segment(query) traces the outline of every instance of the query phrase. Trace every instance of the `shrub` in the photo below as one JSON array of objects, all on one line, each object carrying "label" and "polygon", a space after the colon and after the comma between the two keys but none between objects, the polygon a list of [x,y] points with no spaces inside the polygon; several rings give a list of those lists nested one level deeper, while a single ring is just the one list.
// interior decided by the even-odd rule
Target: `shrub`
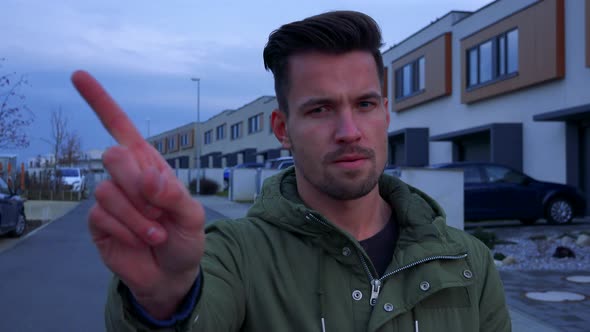
[{"label": "shrub", "polygon": [[[200,181],[200,194],[203,195],[213,195],[217,193],[219,189],[219,187],[218,183],[210,179],[205,178],[201,178]],[[189,184],[189,190],[191,194],[195,194],[197,193],[196,186],[196,179],[193,179]]]},{"label": "shrub", "polygon": [[472,235],[477,238],[485,244],[489,249],[493,249],[496,243],[497,238],[495,233],[487,231],[485,231],[480,227],[475,230]]},{"label": "shrub", "polygon": [[506,257],[503,253],[499,253],[499,252],[493,255],[494,260],[503,261]]}]

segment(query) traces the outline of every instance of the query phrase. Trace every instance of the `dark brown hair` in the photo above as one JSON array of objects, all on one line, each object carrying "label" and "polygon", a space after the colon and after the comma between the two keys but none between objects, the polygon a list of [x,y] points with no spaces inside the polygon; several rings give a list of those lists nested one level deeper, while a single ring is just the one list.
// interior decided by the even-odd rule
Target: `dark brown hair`
[{"label": "dark brown hair", "polygon": [[288,67],[288,58],[292,55],[315,51],[332,54],[340,54],[352,51],[366,51],[372,54],[375,60],[379,80],[382,86],[384,73],[382,56],[379,49],[382,45],[382,41],[380,28],[372,18],[365,14],[353,11],[332,11],[287,24],[272,32],[266,45],[263,54],[265,69],[270,70],[274,76],[276,97],[281,110],[288,112],[287,98],[286,98],[289,86]]}]

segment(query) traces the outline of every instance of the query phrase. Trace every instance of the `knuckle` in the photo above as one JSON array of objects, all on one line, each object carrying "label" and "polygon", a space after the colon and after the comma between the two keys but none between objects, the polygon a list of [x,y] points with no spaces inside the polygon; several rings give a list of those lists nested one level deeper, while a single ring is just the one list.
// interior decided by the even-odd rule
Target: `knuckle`
[{"label": "knuckle", "polygon": [[98,185],[95,190],[95,196],[96,200],[100,203],[104,203],[105,202],[113,195],[113,191],[116,190],[116,187],[111,180],[105,180]]}]

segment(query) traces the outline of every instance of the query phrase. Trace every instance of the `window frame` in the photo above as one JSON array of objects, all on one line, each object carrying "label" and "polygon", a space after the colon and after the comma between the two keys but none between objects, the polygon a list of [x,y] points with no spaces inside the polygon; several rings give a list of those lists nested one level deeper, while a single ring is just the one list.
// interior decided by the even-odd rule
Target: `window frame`
[{"label": "window frame", "polygon": [[203,135],[203,141],[204,145],[208,145],[212,143],[212,129],[205,131]]},{"label": "window frame", "polygon": [[[226,136],[225,133],[226,130],[225,129],[227,124],[225,123],[217,126],[216,127],[216,140],[224,140]],[[220,129],[221,131],[221,136],[220,133]]]},{"label": "window frame", "polygon": [[263,113],[260,113],[255,115],[248,118],[248,134],[254,134],[259,132],[262,131],[262,117]]},{"label": "window frame", "polygon": [[176,136],[171,136],[167,137],[167,151],[175,151],[176,149]]},{"label": "window frame", "polygon": [[[243,133],[242,132],[242,128],[243,121],[235,123],[230,127],[230,140],[236,140],[241,138]],[[234,128],[237,128],[236,131],[237,132],[235,136],[234,133]]]},{"label": "window frame", "polygon": [[[424,93],[426,90],[426,69],[425,56],[422,55],[417,58],[397,68],[394,72],[395,91],[394,92],[394,101],[400,101]],[[406,69],[409,73],[409,87],[408,94],[405,94],[406,82],[406,74],[405,76]],[[421,68],[423,69],[423,73],[421,72]]]},{"label": "window frame", "polygon": [[[518,42],[520,37],[518,27],[515,27],[500,34],[480,42],[465,50],[465,85],[466,91],[470,91],[475,89],[493,84],[497,82],[512,78],[519,75],[519,68],[518,63],[519,55]],[[481,82],[481,46],[491,42],[491,79]],[[516,65],[514,71],[509,72],[509,56],[510,52],[508,40],[508,35],[516,31]],[[477,77],[475,80],[472,80],[472,59],[471,54],[474,50],[477,64],[474,69]],[[501,63],[504,68],[499,68]],[[471,81],[477,82],[472,84]],[[500,43],[503,43],[502,48]]]}]

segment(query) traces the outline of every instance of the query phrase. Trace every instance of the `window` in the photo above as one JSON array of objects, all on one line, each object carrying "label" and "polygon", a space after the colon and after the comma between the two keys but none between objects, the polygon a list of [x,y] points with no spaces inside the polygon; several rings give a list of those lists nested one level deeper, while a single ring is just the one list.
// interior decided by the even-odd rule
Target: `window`
[{"label": "window", "polygon": [[464,170],[464,183],[481,183],[483,182],[481,178],[479,168],[475,167],[465,167]]},{"label": "window", "polygon": [[216,140],[221,140],[225,138],[225,132],[226,124],[223,124],[216,127]]},{"label": "window", "polygon": [[504,33],[467,50],[467,86],[471,87],[504,78],[509,77],[518,72],[518,30],[514,29],[506,33]]},{"label": "window", "polygon": [[180,139],[180,146],[183,147],[188,146],[189,144],[189,134],[188,132],[186,133],[181,134]]},{"label": "window", "polygon": [[234,140],[240,138],[242,133],[242,121],[231,126],[231,140]]},{"label": "window", "polygon": [[423,91],[425,88],[425,57],[421,57],[418,59],[405,65],[401,68],[396,70],[395,75],[395,81],[396,85],[395,98],[398,99],[408,97]]},{"label": "window", "polygon": [[167,145],[168,150],[174,150],[176,147],[176,142],[175,137],[172,136],[167,139],[168,141],[168,147]]},{"label": "window", "polygon": [[262,130],[262,114],[258,114],[254,116],[253,116],[248,119],[248,134],[250,134],[258,132]]},{"label": "window", "polygon": [[523,174],[504,167],[498,166],[489,166],[485,168],[488,178],[489,183],[503,183],[522,184],[527,180],[527,176]]},{"label": "window", "polygon": [[212,130],[209,130],[204,133],[204,144],[211,144],[212,134]]},{"label": "window", "polygon": [[162,153],[163,151],[163,141],[161,140],[154,142],[155,148],[156,148],[158,152]]}]

